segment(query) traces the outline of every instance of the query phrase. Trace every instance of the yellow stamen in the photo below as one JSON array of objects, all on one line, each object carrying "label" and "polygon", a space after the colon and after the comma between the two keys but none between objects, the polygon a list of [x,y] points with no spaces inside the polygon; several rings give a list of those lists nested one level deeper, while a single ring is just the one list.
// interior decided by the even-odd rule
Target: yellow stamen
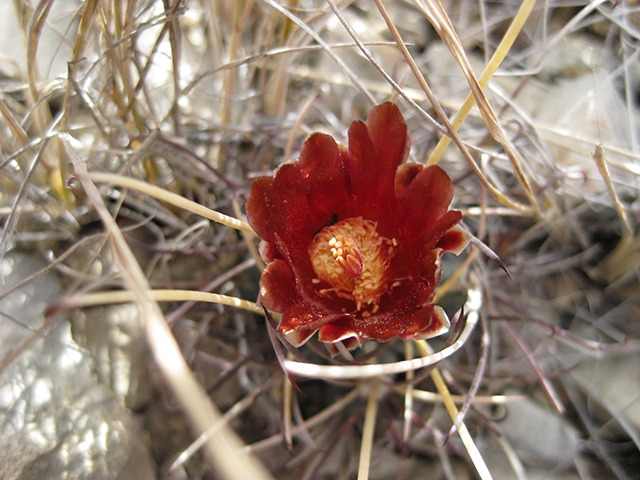
[{"label": "yellow stamen", "polygon": [[367,317],[378,310],[380,297],[391,288],[391,274],[389,267],[394,254],[393,244],[397,245],[397,239],[389,240],[379,235],[376,230],[377,223],[358,217],[345,220],[324,228],[316,235],[309,249],[309,255],[314,270],[320,280],[329,283],[333,288],[321,289],[319,293],[325,295],[332,292],[341,297],[355,301],[357,312],[365,306],[374,305],[372,312],[367,312]]}]

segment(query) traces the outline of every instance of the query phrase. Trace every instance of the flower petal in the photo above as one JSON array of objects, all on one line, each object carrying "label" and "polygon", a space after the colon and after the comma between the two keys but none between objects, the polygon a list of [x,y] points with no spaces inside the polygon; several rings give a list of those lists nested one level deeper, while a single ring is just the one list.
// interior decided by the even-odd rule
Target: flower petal
[{"label": "flower petal", "polygon": [[333,343],[350,339],[355,339],[359,341],[360,337],[358,333],[354,331],[352,323],[352,316],[344,316],[344,317],[320,327],[318,339],[323,342]]},{"label": "flower petal", "polygon": [[282,165],[277,171],[273,179],[263,177],[256,180],[252,185],[246,207],[248,221],[261,239],[276,243],[276,235],[286,242],[310,239],[320,228],[331,222],[333,215],[343,211],[348,199],[346,171],[344,164],[344,155],[333,138],[324,134],[317,133],[306,139],[302,149],[300,159]]},{"label": "flower petal", "polygon": [[402,340],[430,338],[445,333],[450,325],[445,312],[438,306],[430,304],[410,312],[392,312],[382,315],[376,315],[365,319],[352,316],[346,316],[320,327],[318,339],[323,342],[334,342],[341,341],[351,338],[357,338],[360,344],[368,339],[384,342],[399,336]]},{"label": "flower petal", "polygon": [[395,103],[387,102],[376,107],[370,111],[366,123],[372,141],[377,152],[392,165],[396,162],[393,171],[402,163],[406,161],[410,150],[410,142],[407,132],[407,127],[403,117]]},{"label": "flower petal", "polygon": [[349,131],[349,176],[357,212],[353,212],[352,216],[360,215],[375,221],[387,221],[395,208],[394,183],[395,172],[399,165],[406,160],[410,147],[406,124],[396,105],[392,103],[386,103],[372,109],[366,122],[352,122]]},{"label": "flower petal", "polygon": [[[404,340],[407,340],[411,338],[418,340],[432,338],[441,335],[449,331],[450,325],[450,321],[444,310],[439,305],[430,305],[433,309],[428,323],[423,323],[423,327],[415,331],[408,338],[400,337]],[[416,321],[416,325],[420,323]]]},{"label": "flower petal", "polygon": [[333,314],[325,312],[321,312],[306,304],[302,303],[293,306],[286,310],[278,327],[278,331],[286,336],[289,341],[295,346],[299,346],[306,342],[318,329],[338,321],[345,315],[341,314]]},{"label": "flower petal", "polygon": [[423,244],[423,248],[427,250],[435,248],[442,237],[454,227],[462,218],[461,212],[454,210],[450,210],[440,217],[434,220],[432,223],[426,224],[426,228],[421,232],[415,232],[416,237],[420,239]]},{"label": "flower petal", "polygon": [[260,239],[272,242],[274,241],[273,231],[270,229],[269,225],[272,213],[267,203],[267,191],[269,191],[274,181],[274,178],[264,177],[260,177],[254,181],[251,187],[249,196],[245,205],[248,221]]},{"label": "flower petal", "polygon": [[420,169],[411,164],[401,167],[396,175],[395,186],[395,193],[405,210],[404,225],[406,235],[414,235],[426,225],[430,225],[446,213],[453,196],[453,190],[451,182],[447,174],[438,165]]},{"label": "flower petal", "polygon": [[[441,277],[441,256],[445,251],[460,252],[468,242],[470,236],[457,226],[462,213],[448,210],[453,194],[452,182],[441,168],[405,163],[410,147],[406,125],[396,105],[387,103],[372,109],[366,122],[352,122],[349,131],[349,146],[339,145],[331,136],[315,133],[304,143],[299,160],[281,165],[273,179],[263,178],[254,181],[246,206],[248,220],[262,240],[260,251],[268,266],[261,277],[261,299],[265,307],[283,313],[278,329],[294,346],[302,345],[318,330],[319,340],[331,345],[330,350],[335,353],[337,341],[350,348],[369,339],[385,341],[395,338],[428,338],[445,332],[450,324],[442,308],[432,304],[435,289]],[[335,237],[336,252],[327,261],[335,261],[353,283],[338,283],[319,274],[310,258],[314,237],[331,244],[327,238],[315,236],[326,227],[361,217],[370,223],[385,247],[371,258],[362,255],[362,265],[341,264],[342,248]],[[363,297],[364,280],[354,280],[365,275],[364,257],[367,257],[368,274],[384,280],[378,296]],[[388,259],[380,271],[372,268],[383,251]],[[359,238],[356,249],[379,247]],[[346,246],[355,241],[350,232],[344,233]]]},{"label": "flower petal", "polygon": [[266,268],[263,272],[260,281],[260,295],[261,303],[268,309],[278,312],[283,312],[291,307],[298,302],[298,294],[295,288],[295,277],[290,267],[285,261],[277,259],[268,264]]},{"label": "flower petal", "polygon": [[436,245],[437,248],[441,248],[445,252],[451,252],[458,255],[464,250],[470,241],[470,237],[467,231],[462,228],[458,225],[455,225],[441,236]]}]

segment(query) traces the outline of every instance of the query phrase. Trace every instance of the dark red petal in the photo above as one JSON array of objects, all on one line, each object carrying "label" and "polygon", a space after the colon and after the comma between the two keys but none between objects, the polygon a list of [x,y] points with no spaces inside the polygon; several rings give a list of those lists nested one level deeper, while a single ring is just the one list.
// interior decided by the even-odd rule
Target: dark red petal
[{"label": "dark red petal", "polygon": [[292,345],[298,347],[305,343],[317,330],[317,328],[309,328],[305,327],[305,323],[311,323],[318,317],[312,313],[303,305],[294,305],[286,311],[278,327],[278,331],[283,334]]},{"label": "dark red petal", "polygon": [[348,136],[349,171],[351,184],[354,195],[361,196],[379,183],[378,178],[379,169],[384,169],[388,170],[397,166],[395,165],[383,165],[384,160],[394,160],[392,159],[385,159],[379,163],[374,146],[365,123],[360,121],[355,121],[350,125]]},{"label": "dark red petal", "polygon": [[268,264],[276,259],[281,259],[283,258],[282,254],[275,244],[265,241],[261,241],[259,244],[259,251],[260,255],[264,262]]},{"label": "dark red petal", "polygon": [[273,179],[263,178],[257,179],[252,186],[247,204],[247,213],[248,221],[262,239],[276,243],[276,236],[288,243],[309,240],[321,228],[330,222],[334,214],[340,215],[349,197],[344,157],[338,145],[332,137],[318,133],[308,138],[302,148],[300,159],[282,165],[277,171]]},{"label": "dark red petal", "polygon": [[325,342],[333,342],[340,341],[350,338],[357,338],[360,344],[369,339],[379,341],[387,341],[397,337],[407,340],[413,338],[425,339],[445,333],[449,327],[449,321],[440,307],[431,304],[408,312],[392,312],[382,315],[375,315],[366,319],[349,316],[344,317],[320,327],[318,340]]},{"label": "dark red petal", "polygon": [[315,309],[309,305],[301,303],[293,306],[286,310],[278,327],[278,331],[286,336],[289,341],[295,346],[299,346],[305,342],[320,328],[342,318],[345,314],[333,314],[330,312],[322,312]]},{"label": "dark red petal", "polygon": [[395,175],[395,184],[394,188],[395,196],[402,199],[406,194],[405,192],[409,185],[423,169],[424,165],[416,163],[404,163],[398,168]]},{"label": "dark red petal", "polygon": [[423,256],[421,264],[423,268],[419,273],[419,277],[421,281],[417,286],[413,298],[413,304],[419,308],[427,305],[432,302],[436,288],[440,281],[442,268],[441,263],[442,249],[434,249],[429,251]]},{"label": "dark red petal", "polygon": [[288,204],[287,211],[299,217],[290,218],[290,228],[301,229],[308,224],[310,233],[314,234],[321,228],[329,223],[334,215],[340,215],[349,199],[347,174],[343,156],[337,143],[331,136],[317,133],[310,136],[304,144],[300,153],[300,158],[295,164],[295,173],[282,181],[276,176],[277,185],[284,202]]},{"label": "dark red petal", "polygon": [[287,333],[291,331],[304,328],[305,325],[312,324],[315,320],[321,316],[321,313],[309,308],[304,304],[297,304],[292,306],[284,312],[282,319],[277,329],[282,333]]},{"label": "dark red petal", "polygon": [[395,167],[406,161],[410,150],[410,142],[407,133],[407,128],[403,117],[398,108],[394,103],[386,102],[372,109],[369,114],[366,123],[373,144],[379,154],[387,161],[392,164],[391,158],[395,163]]},{"label": "dark red petal", "polygon": [[427,250],[435,248],[441,238],[457,224],[462,218],[461,212],[455,210],[445,212],[445,214],[426,225],[422,232],[415,232],[416,237],[421,238],[424,244],[424,248]]},{"label": "dark red petal", "polygon": [[375,221],[388,221],[395,209],[396,204],[393,192],[395,173],[398,166],[406,160],[410,148],[406,125],[397,107],[391,103],[386,103],[373,109],[370,113],[366,123],[353,121],[349,130],[349,176],[354,197],[354,210],[350,216],[360,215]]},{"label": "dark red petal", "polygon": [[247,215],[248,222],[259,237],[264,240],[270,241],[274,241],[273,233],[269,227],[269,223],[271,216],[271,211],[267,204],[266,192],[270,189],[274,181],[271,177],[260,177],[254,181],[251,187],[248,199],[245,206]]},{"label": "dark red petal", "polygon": [[430,305],[413,313],[406,318],[407,328],[403,333],[398,335],[404,340],[415,339],[425,339],[430,338],[444,334],[449,330],[450,324],[448,317],[442,308],[436,305]]},{"label": "dark red petal", "polygon": [[453,190],[451,182],[447,174],[439,166],[432,166],[423,169],[418,172],[416,167],[405,167],[399,171],[400,177],[395,183],[396,187],[395,193],[405,212],[404,222],[407,235],[417,234],[420,229],[433,223],[446,212],[453,196]]},{"label": "dark red petal", "polygon": [[312,337],[316,330],[310,329],[300,329],[296,330],[289,331],[283,334],[289,343],[295,347],[299,347],[303,345]]},{"label": "dark red petal", "polygon": [[447,231],[438,241],[436,245],[437,248],[441,248],[445,252],[451,252],[459,255],[469,243],[470,237],[466,231],[457,225]]},{"label": "dark red petal", "polygon": [[323,342],[332,343],[354,338],[358,339],[358,343],[362,343],[359,340],[361,337],[358,332],[354,331],[352,324],[352,316],[344,316],[334,321],[322,326],[319,330],[318,339]]},{"label": "dark red petal", "polygon": [[260,281],[260,293],[261,303],[270,310],[280,313],[284,312],[295,304],[299,302],[298,294],[295,287],[295,277],[289,265],[283,260],[276,259],[266,267],[262,274]]}]

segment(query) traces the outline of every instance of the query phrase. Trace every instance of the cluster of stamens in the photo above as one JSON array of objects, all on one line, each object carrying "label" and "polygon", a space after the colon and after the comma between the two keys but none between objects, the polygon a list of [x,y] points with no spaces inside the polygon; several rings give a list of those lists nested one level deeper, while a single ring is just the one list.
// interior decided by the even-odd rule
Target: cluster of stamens
[{"label": "cluster of stamens", "polygon": [[363,262],[361,252],[359,246],[348,236],[337,235],[329,241],[330,250],[333,257],[336,262],[349,275],[353,277],[358,277],[362,274],[363,268]]},{"label": "cluster of stamens", "polygon": [[394,247],[398,244],[395,239],[386,239],[377,233],[377,223],[360,217],[344,220],[322,229],[315,237],[309,249],[309,255],[314,270],[318,278],[314,280],[315,285],[325,281],[332,287],[317,290],[322,295],[327,295],[332,292],[339,297],[350,299],[355,302],[357,311],[365,318],[378,312],[381,296],[391,288],[391,279],[390,264],[394,254]]}]

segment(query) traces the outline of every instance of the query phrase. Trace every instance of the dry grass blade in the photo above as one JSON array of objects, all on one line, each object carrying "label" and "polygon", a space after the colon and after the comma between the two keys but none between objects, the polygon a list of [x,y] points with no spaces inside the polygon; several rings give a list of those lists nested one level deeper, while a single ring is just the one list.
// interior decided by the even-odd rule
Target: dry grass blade
[{"label": "dry grass blade", "polygon": [[22,126],[15,118],[12,112],[11,112],[2,98],[0,98],[0,112],[5,120],[9,126],[13,134],[22,142],[23,146],[29,144],[29,139],[28,135]]},{"label": "dry grass blade", "polygon": [[596,145],[596,148],[592,155],[599,172],[603,179],[613,203],[616,212],[621,221],[623,228],[622,236],[618,244],[612,252],[606,257],[602,263],[602,275],[608,282],[612,283],[633,273],[640,259],[640,237],[635,236],[629,221],[627,213],[619,199],[612,181],[605,156],[603,145]]},{"label": "dry grass blade", "polygon": [[[540,217],[540,212],[537,200],[521,166],[523,160],[502,128],[486,97],[480,84],[474,74],[464,49],[454,29],[446,12],[438,0],[414,0],[416,4],[427,17],[451,52],[458,63],[461,67],[473,93],[476,103],[492,137],[502,146],[509,157],[517,177],[529,201],[534,213]],[[455,129],[449,123],[448,128],[450,135]],[[490,193],[495,197],[495,189],[488,187]],[[489,184],[483,182],[486,186]]]},{"label": "dry grass blade", "polygon": [[462,423],[466,414],[473,404],[474,399],[482,382],[486,367],[489,355],[490,337],[487,322],[481,315],[480,318],[480,322],[482,334],[481,337],[481,352],[473,378],[464,402],[458,413],[453,425],[447,435],[448,440],[458,429]]},{"label": "dry grass blade", "polygon": [[508,332],[531,366],[555,409],[559,414],[564,414],[566,410],[556,390],[553,386],[548,378],[539,366],[533,355],[522,339],[518,335],[507,322],[501,321],[502,327]]},{"label": "dry grass blade", "polygon": [[261,0],[284,15],[298,26],[314,39],[324,50],[338,65],[353,83],[361,94],[368,100],[369,104],[373,106],[377,103],[371,94],[358,77],[348,66],[343,60],[334,53],[332,48],[313,30],[309,27],[301,20],[283,7],[272,0]]},{"label": "dry grass blade", "polygon": [[[482,480],[488,480],[493,478],[481,454],[475,444],[465,424],[461,420],[458,430],[461,439],[475,467],[478,474]],[[438,391],[442,397],[444,404],[452,420],[457,423],[459,416],[459,412],[438,369],[434,368],[430,373],[432,379]],[[479,312],[482,305],[482,295],[480,291],[476,290],[469,290],[469,298],[464,308],[468,313],[466,322],[474,324],[478,322]],[[433,351],[425,341],[415,342],[423,355],[432,355]]]},{"label": "dry grass blade", "polygon": [[281,379],[281,375],[274,375],[260,387],[255,389],[247,396],[235,404],[220,417],[218,421],[205,432],[200,435],[187,449],[182,452],[169,469],[170,474],[181,466],[199,450],[205,445],[207,441],[215,435],[220,429],[249,408],[250,405],[253,404],[258,396],[263,394],[275,385],[277,381]]},{"label": "dry grass blade", "polygon": [[[521,5],[520,8],[484,70],[478,81],[481,89],[485,88],[496,71],[507,55],[529,16],[537,0],[524,0]],[[457,130],[463,122],[475,104],[474,95],[470,93],[460,109],[451,123],[453,128]],[[430,156],[426,164],[427,166],[434,165],[438,162],[451,140],[449,136],[443,136],[439,141]]]},{"label": "dry grass blade", "polygon": [[[70,64],[70,78],[75,78],[74,74],[77,67],[77,63],[81,56],[86,44],[88,36],[92,27],[92,24],[95,20],[95,16],[98,0],[88,0],[83,4],[78,29],[78,33],[75,38]],[[63,100],[62,111],[68,112],[67,107],[73,91],[71,83],[67,83]],[[69,116],[66,114],[60,126],[64,129],[68,126]]]},{"label": "dry grass blade", "polygon": [[[525,400],[527,397],[523,395],[510,396],[500,395],[489,396],[475,395],[472,402],[474,404],[487,404],[496,405]],[[443,397],[437,393],[414,389],[412,393],[414,398],[422,402],[435,403],[443,403]],[[456,404],[463,404],[468,396],[456,395],[451,394],[450,397]],[[404,390],[399,388],[394,389],[400,393],[404,392]]]},{"label": "dry grass blade", "polygon": [[507,439],[502,435],[498,435],[497,439],[501,447],[505,453],[509,462],[513,469],[517,479],[520,480],[529,480],[524,466],[520,460],[517,453]]},{"label": "dry grass blade", "polygon": [[376,422],[376,418],[378,413],[378,405],[379,391],[377,385],[372,385],[370,388],[365,413],[361,444],[360,455],[357,480],[368,480],[369,476],[369,472],[372,454],[373,440]]},{"label": "dry grass blade", "polygon": [[[404,394],[404,415],[403,422],[402,441],[405,445],[409,440],[411,433],[411,426],[413,421],[414,411],[413,403],[414,395],[414,386],[412,381],[414,378],[414,371],[411,370],[406,373],[406,377],[407,385]],[[405,342],[404,349],[405,347],[405,358],[408,360],[414,358],[413,343],[411,342]]]},{"label": "dry grass blade", "polygon": [[214,221],[248,233],[253,234],[253,229],[245,222],[214,211],[194,202],[188,200],[181,196],[147,183],[127,177],[112,174],[96,173],[90,173],[89,177],[92,181],[102,183],[108,183],[116,185],[143,193],[173,205]]},{"label": "dry grass blade", "polygon": [[389,16],[381,0],[375,0],[377,6],[386,22],[387,26],[394,37],[404,56],[429,101],[436,111],[441,122],[445,125],[448,134],[454,141],[474,172],[491,195],[503,205],[516,210],[522,213],[533,213],[537,207],[532,207],[521,204],[510,199],[489,182],[478,166],[460,137],[449,121],[445,113],[427,83],[422,73],[408,50],[395,25]]},{"label": "dry grass blade", "polygon": [[9,236],[13,233],[19,218],[22,207],[30,186],[32,178],[35,175],[36,169],[42,160],[49,142],[50,138],[45,138],[41,144],[37,154],[34,157],[19,188],[17,195],[15,195],[12,207],[9,215],[3,227],[0,237],[0,260],[4,255],[9,246]]},{"label": "dry grass blade", "polygon": [[624,228],[623,237],[623,241],[633,236],[633,231],[626,212],[622,204],[619,199],[612,181],[607,164],[603,145],[597,144],[592,156],[603,179],[613,202],[616,211],[621,221]]},{"label": "dry grass blade", "polygon": [[[320,424],[344,409],[361,395],[361,388],[356,388],[322,411],[310,418],[303,423],[292,427],[292,435],[296,435],[315,426]],[[282,441],[282,435],[276,435],[252,445],[248,445],[245,449],[248,451],[259,451]]]},{"label": "dry grass blade", "polygon": [[[181,290],[174,289],[170,290],[149,290],[148,295],[155,301],[164,301],[207,302],[231,306],[244,309],[259,314],[264,314],[263,310],[253,302],[229,296],[213,293],[188,290]],[[51,307],[51,314],[62,309],[66,310],[75,308],[133,302],[135,301],[135,295],[130,291],[107,291],[101,292],[88,293],[66,297],[57,304]]]},{"label": "dry grass blade", "polygon": [[[481,454],[475,444],[465,424],[461,421],[458,432],[471,459],[475,467],[477,472],[482,480],[489,480],[493,478]],[[443,402],[452,420],[455,422],[458,418],[459,412],[449,393],[448,389],[438,369],[434,369],[431,373],[431,377],[438,391],[442,397]],[[431,354],[430,350],[425,342],[418,342],[418,347],[424,355]]]},{"label": "dry grass blade", "polygon": [[[147,281],[116,224],[106,207],[97,189],[89,178],[86,166],[73,152],[69,150],[78,178],[98,212],[110,236],[123,277],[125,284],[131,291],[142,314],[143,324],[151,351],[167,382],[176,396],[181,401],[196,432],[203,433],[219,420],[220,416],[185,361],[175,340],[169,329],[159,308],[149,293],[150,289]],[[266,479],[272,478],[262,465],[243,451],[239,440],[234,432],[222,425],[217,434],[206,442],[204,450],[213,468],[229,480],[237,480],[249,478]]]}]

